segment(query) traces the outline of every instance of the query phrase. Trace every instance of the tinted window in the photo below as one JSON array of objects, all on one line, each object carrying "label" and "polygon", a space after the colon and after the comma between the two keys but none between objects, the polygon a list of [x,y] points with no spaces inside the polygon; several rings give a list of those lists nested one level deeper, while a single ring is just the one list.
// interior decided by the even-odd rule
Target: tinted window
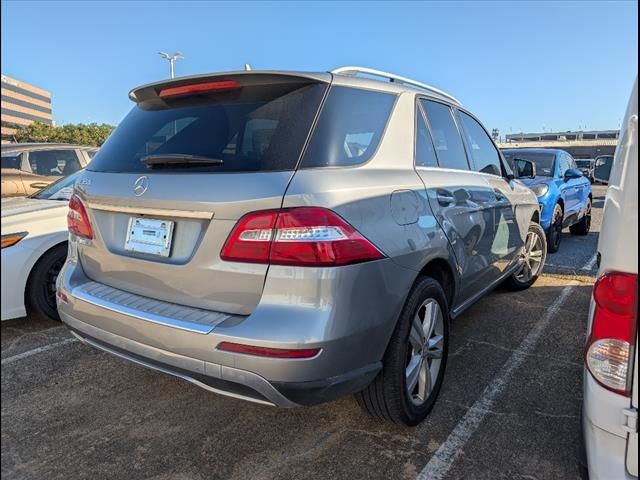
[{"label": "tinted window", "polygon": [[19,154],[9,154],[5,155],[2,155],[1,160],[1,168],[6,168],[21,169],[21,158]]},{"label": "tinted window", "polygon": [[442,167],[456,169],[469,169],[462,141],[457,127],[455,124],[449,107],[443,104],[431,101],[421,100],[423,106],[426,113],[440,166]]},{"label": "tinted window", "polygon": [[614,157],[610,156],[601,156],[596,159],[595,164],[595,171],[594,175],[598,180],[607,181],[609,180],[611,170],[613,162]]},{"label": "tinted window", "polygon": [[375,151],[381,139],[395,100],[395,95],[346,87],[332,87],[325,102],[310,143],[303,160],[302,167],[347,166],[359,164],[368,161]]},{"label": "tinted window", "polygon": [[480,124],[474,119],[466,113],[458,111],[457,113],[464,135],[465,141],[473,163],[474,170],[485,173],[501,176],[500,159],[498,152],[493,143]]},{"label": "tinted window", "polygon": [[[327,85],[298,82],[248,86],[229,92],[219,92],[172,100],[161,106],[137,105],[113,132],[88,166],[88,170],[116,172],[148,172],[149,168],[140,160],[148,155],[179,154],[201,156],[224,161],[221,165],[192,167],[181,171],[218,173],[293,170],[296,165]],[[175,172],[180,166],[165,167],[158,172]]]},{"label": "tinted window", "polygon": [[29,152],[28,159],[31,169],[34,174],[45,176],[66,176],[81,169],[75,150],[41,150],[39,151],[33,151]]},{"label": "tinted window", "polygon": [[431,135],[426,125],[424,115],[422,109],[417,108],[416,115],[417,119],[416,138],[416,154],[415,152],[416,160],[416,166],[438,166],[437,159],[435,152]]},{"label": "tinted window", "polygon": [[88,154],[89,159],[93,159],[93,158],[96,154],[98,150],[99,149],[89,149],[91,150],[86,150],[87,156]]},{"label": "tinted window", "polygon": [[543,176],[552,177],[553,175],[555,159],[555,153],[551,152],[533,152],[525,150],[504,150],[503,154],[512,169],[514,168],[513,159],[520,159],[532,161],[536,166],[536,172],[537,176]]}]

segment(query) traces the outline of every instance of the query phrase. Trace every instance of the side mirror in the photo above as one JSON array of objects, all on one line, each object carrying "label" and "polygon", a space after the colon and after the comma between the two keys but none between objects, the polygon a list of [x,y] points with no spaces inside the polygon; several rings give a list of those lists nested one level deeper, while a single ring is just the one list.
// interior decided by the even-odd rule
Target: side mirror
[{"label": "side mirror", "polygon": [[513,161],[515,174],[516,178],[528,177],[533,178],[537,176],[536,167],[535,163],[529,160],[515,158]]},{"label": "side mirror", "polygon": [[583,172],[578,169],[571,168],[567,170],[566,170],[564,175],[564,179],[567,180],[579,178],[583,177]]}]

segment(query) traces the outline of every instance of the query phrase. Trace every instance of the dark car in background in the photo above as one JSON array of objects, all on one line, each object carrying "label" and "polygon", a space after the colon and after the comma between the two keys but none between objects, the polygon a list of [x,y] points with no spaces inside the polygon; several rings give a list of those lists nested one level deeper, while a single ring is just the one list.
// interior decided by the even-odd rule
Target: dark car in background
[{"label": "dark car in background", "polygon": [[594,173],[594,181],[600,183],[608,184],[614,157],[613,155],[602,155],[595,158]]},{"label": "dark car in background", "polygon": [[578,168],[583,174],[587,178],[589,179],[591,183],[594,183],[594,173],[595,159],[576,159],[576,164]]},{"label": "dark car in background", "polygon": [[2,145],[1,150],[1,197],[30,195],[36,192],[62,177],[67,176],[80,170],[86,166],[98,149],[94,147],[66,144],[51,143],[23,143]]}]

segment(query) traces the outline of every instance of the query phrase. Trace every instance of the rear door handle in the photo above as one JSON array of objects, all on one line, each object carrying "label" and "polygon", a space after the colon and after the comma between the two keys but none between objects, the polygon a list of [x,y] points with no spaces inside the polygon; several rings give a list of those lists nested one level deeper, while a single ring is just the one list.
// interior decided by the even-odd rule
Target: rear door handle
[{"label": "rear door handle", "polygon": [[30,183],[30,187],[33,188],[44,188],[49,185],[48,183],[44,182],[32,182],[34,183]]}]

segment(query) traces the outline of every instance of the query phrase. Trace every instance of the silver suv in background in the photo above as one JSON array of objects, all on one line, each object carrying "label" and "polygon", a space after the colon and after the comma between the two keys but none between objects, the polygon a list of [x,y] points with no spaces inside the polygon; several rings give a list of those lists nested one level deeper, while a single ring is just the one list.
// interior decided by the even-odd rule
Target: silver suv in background
[{"label": "silver suv in background", "polygon": [[327,73],[261,71],[219,73],[165,81],[136,88],[129,95],[136,105],[103,146],[76,185],[69,212],[70,248],[67,262],[58,280],[58,306],[62,320],[84,342],[145,366],[186,379],[208,390],[255,402],[286,407],[314,404],[355,392],[361,407],[376,417],[414,426],[431,410],[443,380],[448,350],[450,321],[500,283],[522,290],[535,282],[545,262],[546,246],[535,195],[516,179],[481,123],[453,97],[432,87],[402,77],[359,67],[346,67]]}]

